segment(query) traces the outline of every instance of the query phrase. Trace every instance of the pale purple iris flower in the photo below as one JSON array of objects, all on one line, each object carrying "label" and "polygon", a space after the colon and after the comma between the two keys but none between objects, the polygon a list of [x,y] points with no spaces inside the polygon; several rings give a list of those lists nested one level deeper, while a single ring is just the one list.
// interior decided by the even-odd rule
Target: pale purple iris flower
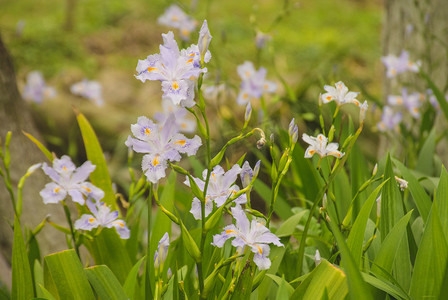
[{"label": "pale purple iris flower", "polygon": [[195,49],[185,50],[180,51],[176,41],[172,32],[162,35],[165,44],[160,45],[160,54],[149,55],[145,60],[139,60],[136,70],[137,72],[136,78],[144,82],[147,80],[157,81],[161,81],[162,84],[163,98],[169,99],[176,105],[180,105],[184,107],[191,107],[195,105],[194,98],[195,81],[201,73],[205,73],[208,69],[204,68],[200,68],[194,63],[195,57]]},{"label": "pale purple iris flower", "polygon": [[356,98],[360,92],[353,92],[348,89],[342,81],[340,81],[335,84],[335,87],[327,85],[324,86],[326,93],[322,94],[321,96],[323,103],[328,103],[334,100],[338,105],[342,105],[348,103],[353,103],[358,106],[360,106],[359,102]]},{"label": "pale purple iris flower", "polygon": [[277,86],[274,82],[266,80],[267,70],[262,67],[258,70],[256,70],[252,62],[247,61],[237,67],[237,72],[242,80],[239,93],[237,99],[237,103],[240,105],[246,105],[250,101],[255,99],[260,99],[263,93],[273,93],[277,90]]},{"label": "pale purple iris flower", "polygon": [[38,71],[31,71],[27,76],[27,81],[24,90],[23,94],[23,98],[26,100],[32,101],[36,103],[42,103],[43,100],[46,99],[54,98],[56,95],[54,88],[47,86],[43,77],[42,73]]},{"label": "pale purple iris flower", "polygon": [[167,257],[169,245],[170,244],[169,239],[169,235],[167,231],[163,236],[159,242],[158,247],[159,248],[155,251],[154,260],[154,265],[157,270],[159,266],[163,266],[163,264]]},{"label": "pale purple iris flower", "polygon": [[420,62],[414,62],[410,61],[409,56],[410,58],[409,52],[403,50],[399,57],[390,54],[386,56],[380,57],[387,70],[385,75],[389,78],[395,77],[399,74],[409,71],[414,72],[419,72]]},{"label": "pale purple iris flower", "polygon": [[[238,176],[241,172],[242,168],[235,164],[229,171],[225,172],[223,168],[218,165],[212,170],[207,190],[207,194],[205,200],[205,216],[209,215],[213,209],[213,202],[218,207],[222,206],[228,198],[239,191],[241,189],[235,184],[234,184]],[[201,203],[199,199],[195,197],[192,203],[192,207],[190,211],[196,220],[200,220],[202,218],[201,211]],[[207,174],[207,170],[204,170],[202,175],[204,180],[197,178],[193,178],[199,189],[203,191],[205,186],[205,182]],[[234,200],[235,203],[239,204],[243,204],[247,202],[247,199],[245,193]],[[184,183],[188,186],[191,186],[188,177]]]},{"label": "pale purple iris flower", "polygon": [[57,203],[65,199],[68,194],[71,197],[73,201],[82,205],[86,202],[84,197],[94,199],[98,201],[104,197],[104,192],[89,182],[86,181],[90,174],[96,168],[90,161],[86,161],[83,165],[78,168],[74,165],[69,156],[64,155],[59,159],[53,159],[53,168],[44,163],[42,165],[42,170],[54,181],[47,184],[43,190],[40,193],[45,204],[52,203]]},{"label": "pale purple iris flower", "polygon": [[162,104],[163,112],[156,112],[153,117],[159,124],[163,124],[172,114],[174,117],[174,121],[179,132],[190,133],[194,133],[196,129],[196,122],[192,120],[187,117],[188,112],[185,108],[175,105],[168,99],[163,99]]},{"label": "pale purple iris flower", "polygon": [[414,118],[419,118],[420,116],[420,112],[419,110],[422,104],[423,99],[424,101],[424,96],[421,94],[416,92],[409,94],[408,93],[406,88],[402,88],[402,94],[397,96],[395,95],[389,95],[387,101],[388,99],[388,104],[392,106],[404,106],[410,113]]},{"label": "pale purple iris flower", "polygon": [[255,38],[255,44],[257,49],[261,49],[265,47],[268,41],[269,42],[272,38],[272,36],[270,34],[264,33],[258,30],[257,30]]},{"label": "pale purple iris flower", "polygon": [[195,30],[197,26],[197,21],[188,15],[178,6],[174,4],[169,7],[166,10],[158,19],[159,24],[178,29],[181,37],[184,41],[188,41],[190,37],[191,32]]},{"label": "pale purple iris flower", "polygon": [[104,102],[102,95],[102,88],[101,84],[97,81],[90,81],[86,79],[76,83],[71,86],[70,90],[72,94],[80,96],[90,100],[95,104],[98,106],[103,106]]},{"label": "pale purple iris flower", "polygon": [[136,139],[129,136],[125,145],[139,153],[148,153],[143,157],[142,168],[149,181],[156,183],[162,178],[166,176],[165,171],[168,166],[168,161],[179,161],[181,158],[181,153],[185,153],[189,156],[194,155],[202,144],[201,139],[196,135],[191,139],[186,138],[183,134],[178,133],[174,115],[170,115],[163,124],[156,124],[151,120],[145,117],[139,117],[136,124],[131,125],[131,130]]},{"label": "pale purple iris flower", "polygon": [[378,129],[382,132],[384,132],[388,130],[397,130],[398,126],[402,119],[402,113],[400,112],[396,112],[389,106],[384,106],[382,115],[381,120],[377,125]]},{"label": "pale purple iris flower", "polygon": [[284,246],[280,241],[280,239],[261,223],[255,220],[249,221],[249,220],[241,207],[238,205],[231,208],[233,217],[236,221],[236,225],[232,224],[225,227],[222,233],[214,236],[212,245],[221,248],[228,239],[233,238],[231,246],[245,248],[247,245],[254,254],[253,260],[260,270],[270,269],[271,262],[268,256],[270,252],[270,248],[269,244],[271,243],[279,247]]},{"label": "pale purple iris flower", "polygon": [[89,199],[86,204],[92,214],[85,214],[80,217],[74,224],[74,228],[78,230],[80,229],[89,231],[100,226],[106,228],[110,228],[114,227],[119,235],[123,239],[128,239],[130,236],[130,231],[127,227],[125,222],[118,218],[119,214],[118,211],[113,211],[103,202],[99,202],[95,203]]}]

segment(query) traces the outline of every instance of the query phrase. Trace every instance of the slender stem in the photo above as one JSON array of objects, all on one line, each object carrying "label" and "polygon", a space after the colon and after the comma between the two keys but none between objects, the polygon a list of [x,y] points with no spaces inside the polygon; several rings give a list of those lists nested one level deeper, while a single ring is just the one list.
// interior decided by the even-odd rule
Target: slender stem
[{"label": "slender stem", "polygon": [[63,206],[67,221],[69,225],[72,238],[75,250],[79,258],[80,258],[79,248],[76,242],[75,234],[72,221],[71,220],[70,210],[65,202],[66,201],[62,201]]},{"label": "slender stem", "polygon": [[151,235],[150,226],[151,222],[152,204],[152,199],[153,185],[154,184],[150,183],[149,191],[149,195],[147,199],[148,204],[147,219],[147,241],[146,262],[145,287],[145,299],[152,299],[153,297],[151,289],[150,276],[150,261],[151,263],[150,255],[151,251],[150,246],[150,239]]}]

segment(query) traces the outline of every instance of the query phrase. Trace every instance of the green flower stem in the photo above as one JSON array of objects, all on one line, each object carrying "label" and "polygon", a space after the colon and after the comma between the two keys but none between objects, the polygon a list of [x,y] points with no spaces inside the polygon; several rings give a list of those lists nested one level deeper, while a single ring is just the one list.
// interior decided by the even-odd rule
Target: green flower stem
[{"label": "green flower stem", "polygon": [[146,260],[145,285],[145,299],[152,299],[153,297],[151,289],[150,274],[150,265],[151,261],[150,256],[149,258],[151,252],[150,245],[150,240],[151,234],[150,236],[151,231],[150,230],[151,221],[152,205],[152,201],[153,185],[154,184],[150,183],[149,191],[149,195],[147,199],[148,204],[147,213],[147,239]]},{"label": "green flower stem", "polygon": [[350,141],[348,146],[346,150],[346,154],[344,156],[341,160],[337,161],[332,170],[330,174],[329,178],[327,182],[319,192],[316,196],[312,206],[305,226],[303,231],[298,253],[298,266],[299,276],[302,274],[303,262],[305,250],[307,234],[309,229],[314,212],[324,195],[327,190],[337,174],[343,167],[350,153],[352,148],[363,129],[363,124],[361,124],[356,133]]},{"label": "green flower stem", "polygon": [[66,217],[68,223],[70,228],[70,232],[72,237],[74,248],[76,252],[78,257],[81,259],[79,251],[79,248],[76,242],[75,234],[72,221],[71,222],[71,217],[70,210],[64,200],[62,203]]}]

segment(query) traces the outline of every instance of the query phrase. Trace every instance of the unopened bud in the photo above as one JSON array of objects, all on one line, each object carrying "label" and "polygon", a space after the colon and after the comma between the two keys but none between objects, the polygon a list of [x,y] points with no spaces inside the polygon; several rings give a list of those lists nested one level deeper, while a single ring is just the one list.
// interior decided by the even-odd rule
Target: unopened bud
[{"label": "unopened bud", "polygon": [[325,208],[327,207],[327,196],[325,193],[322,199],[322,207]]},{"label": "unopened bud", "polygon": [[376,163],[373,169],[372,175],[373,177],[377,174],[378,168],[378,164]]},{"label": "unopened bud", "polygon": [[251,117],[252,111],[251,103],[249,101],[246,107],[245,116],[245,123],[246,125],[249,121]]},{"label": "unopened bud", "polygon": [[261,160],[258,160],[256,164],[253,171],[253,176],[256,177],[257,177],[260,169]]},{"label": "unopened bud", "polygon": [[172,277],[172,273],[171,268],[168,268],[167,273],[167,278],[168,280]]},{"label": "unopened bud", "polygon": [[381,214],[381,195],[376,199],[377,205],[377,218],[379,218]]},{"label": "unopened bud", "polygon": [[368,105],[367,101],[363,101],[365,102],[360,106],[360,123],[363,123],[365,118],[367,109],[368,109]]},{"label": "unopened bud", "polygon": [[322,259],[321,258],[319,250],[317,249],[315,253],[314,260],[316,266],[318,266],[321,262]]}]

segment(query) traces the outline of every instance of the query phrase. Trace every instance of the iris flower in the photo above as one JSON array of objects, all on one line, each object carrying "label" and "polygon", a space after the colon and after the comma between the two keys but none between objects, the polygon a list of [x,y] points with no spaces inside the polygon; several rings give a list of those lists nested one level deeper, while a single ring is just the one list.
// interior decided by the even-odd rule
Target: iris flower
[{"label": "iris flower", "polygon": [[45,204],[52,203],[57,203],[65,199],[68,194],[71,197],[73,201],[83,205],[85,202],[84,196],[91,199],[99,200],[104,197],[104,192],[89,182],[86,181],[90,174],[96,168],[90,161],[86,161],[83,165],[78,168],[74,165],[69,156],[64,155],[59,159],[53,159],[53,167],[48,166],[46,163],[43,163],[42,168],[45,173],[54,181],[47,184],[43,190],[40,193]]},{"label": "iris flower", "polygon": [[417,72],[419,71],[420,62],[413,63],[415,62],[410,61],[408,52],[403,50],[399,57],[392,55],[388,55],[381,58],[381,59],[387,70],[386,73],[387,77],[390,78],[394,77],[399,74],[406,72],[406,71]]},{"label": "iris flower", "polygon": [[42,73],[38,71],[31,71],[27,76],[27,82],[24,89],[23,96],[24,100],[29,100],[37,103],[41,103],[46,98],[54,98],[56,94],[55,90],[51,87],[47,86],[43,77]]},{"label": "iris flower", "polygon": [[312,137],[306,134],[303,134],[302,137],[303,140],[310,145],[305,152],[305,158],[311,158],[314,154],[318,154],[322,158],[329,155],[334,156],[340,158],[346,153],[342,153],[336,149],[338,149],[338,143],[331,143],[327,145],[328,139],[324,135],[320,134],[316,137]]},{"label": "iris flower", "polygon": [[322,93],[321,99],[322,98],[323,103],[328,103],[332,101],[335,101],[338,105],[342,105],[348,103],[353,103],[357,105],[357,106],[361,106],[360,105],[359,101],[355,98],[357,97],[359,93],[357,92],[353,92],[349,91],[349,90],[342,81],[340,81],[335,84],[335,87],[330,86],[325,84],[324,89],[328,92],[323,94]]},{"label": "iris flower", "polygon": [[118,211],[113,211],[103,202],[99,202],[95,203],[91,200],[87,200],[87,205],[92,214],[85,214],[80,217],[74,224],[75,229],[80,229],[89,231],[100,226],[106,228],[110,228],[114,227],[119,235],[123,239],[128,239],[130,236],[130,231],[127,227],[125,222],[118,218]]},{"label": "iris flower", "polygon": [[395,95],[389,95],[387,101],[388,99],[388,104],[394,106],[404,106],[410,113],[414,118],[418,118],[420,117],[420,113],[419,108],[421,107],[423,98],[422,94],[414,92],[415,93],[408,94],[407,90],[408,89],[404,88],[402,90],[402,94],[397,96]]},{"label": "iris flower", "polygon": [[195,154],[202,143],[200,138],[196,135],[191,139],[186,138],[183,134],[178,133],[174,115],[170,115],[161,125],[156,124],[151,120],[145,117],[139,117],[136,124],[131,125],[131,130],[136,139],[129,136],[125,144],[136,152],[141,153],[148,153],[143,157],[142,168],[149,181],[156,183],[165,176],[165,171],[169,161],[179,161],[181,158],[181,153],[185,153],[190,156]]},{"label": "iris flower", "polygon": [[[222,206],[226,201],[226,200],[241,189],[238,186],[234,184],[238,176],[242,170],[238,165],[234,165],[231,169],[225,172],[223,168],[218,165],[212,171],[207,190],[207,194],[205,200],[205,216],[208,216],[213,209],[213,202],[218,207]],[[201,203],[199,199],[195,197],[192,203],[192,207],[190,211],[197,220],[201,219]],[[197,178],[193,178],[199,189],[203,191],[205,186],[205,182],[207,174],[207,170],[204,170],[202,175],[204,180]],[[246,195],[244,194],[235,199],[235,203],[239,204],[243,204],[247,202]],[[188,177],[184,183],[188,186],[191,186]]]},{"label": "iris flower", "polygon": [[231,209],[233,217],[236,221],[236,225],[232,224],[225,227],[223,233],[213,236],[213,241],[212,245],[221,248],[228,239],[233,238],[231,246],[245,248],[247,245],[254,254],[254,262],[258,267],[261,270],[269,269],[271,262],[268,256],[270,252],[270,248],[268,244],[272,243],[277,246],[283,246],[279,238],[261,223],[254,220],[250,222],[241,207],[238,204],[236,207],[232,207]]},{"label": "iris flower", "polygon": [[381,121],[377,124],[378,129],[382,132],[384,132],[388,130],[395,130],[399,127],[398,126],[402,119],[402,113],[400,112],[395,112],[392,108],[388,106],[384,106],[383,108],[383,112],[381,117]]},{"label": "iris flower", "polygon": [[239,94],[237,98],[237,103],[240,105],[245,105],[253,99],[259,99],[264,92],[273,93],[276,91],[277,86],[274,82],[266,80],[266,76],[267,72],[265,68],[261,67],[259,70],[255,70],[254,66],[252,62],[247,61],[237,67],[237,71],[242,81]]},{"label": "iris flower", "polygon": [[166,34],[162,34],[164,44],[160,46],[160,54],[149,55],[145,60],[139,60],[138,64],[136,69],[138,73],[135,77],[143,82],[147,80],[160,80],[162,84],[163,98],[170,99],[174,104],[186,107],[191,107],[195,104],[194,99],[194,95],[195,81],[201,73],[205,73],[208,69],[195,66],[194,61],[195,52],[180,51],[176,41],[172,32]]},{"label": "iris flower", "polygon": [[83,97],[92,101],[98,106],[102,106],[104,103],[102,96],[102,88],[100,83],[96,81],[90,81],[86,79],[83,79],[85,80],[79,82],[72,85],[70,89],[71,93]]},{"label": "iris flower", "polygon": [[173,104],[170,100],[166,99],[162,99],[162,104],[163,112],[157,112],[154,114],[154,118],[159,124],[163,124],[171,115],[173,115],[175,124],[179,132],[192,133],[196,130],[196,122],[191,120],[187,118],[188,111],[184,108]]},{"label": "iris flower", "polygon": [[197,25],[197,21],[188,15],[177,5],[173,4],[158,18],[158,23],[167,26],[172,27],[178,29],[182,39],[185,41],[188,41],[190,37],[190,33],[196,29]]}]

